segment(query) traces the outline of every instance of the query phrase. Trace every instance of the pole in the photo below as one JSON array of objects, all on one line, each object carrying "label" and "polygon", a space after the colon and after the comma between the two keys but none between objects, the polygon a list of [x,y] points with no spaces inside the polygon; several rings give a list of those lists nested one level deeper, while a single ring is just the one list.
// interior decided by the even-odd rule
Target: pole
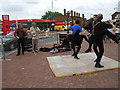
[{"label": "pole", "polygon": [[5,55],[4,46],[3,42],[4,44],[3,39],[4,38],[0,38],[2,42],[1,42],[2,54],[2,58],[4,62],[5,60]]},{"label": "pole", "polygon": [[18,28],[18,20],[16,20],[16,28]]},{"label": "pole", "polygon": [[52,13],[53,11],[53,0],[52,1]]},{"label": "pole", "polygon": [[1,43],[2,53],[2,61],[10,61],[12,59],[6,59],[5,52],[5,50],[3,38],[0,38],[1,39]]}]

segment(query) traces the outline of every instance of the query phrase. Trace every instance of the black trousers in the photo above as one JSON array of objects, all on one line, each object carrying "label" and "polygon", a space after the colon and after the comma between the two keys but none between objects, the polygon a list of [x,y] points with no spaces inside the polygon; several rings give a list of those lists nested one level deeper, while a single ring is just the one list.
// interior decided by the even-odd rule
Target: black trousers
[{"label": "black trousers", "polygon": [[[106,35],[112,39],[112,40],[117,41],[117,39],[116,35],[112,34],[110,31],[106,30],[104,31],[103,32],[101,36],[95,35],[97,36],[91,36],[91,38],[93,42],[93,48],[95,53],[97,57],[96,62],[99,63],[101,62],[101,59],[103,55],[104,51],[103,38],[104,35]],[[98,49],[99,49],[99,50],[98,51]]]},{"label": "black trousers", "polygon": [[[94,51],[97,57],[96,62],[99,63],[101,62],[101,58],[102,58],[104,51],[103,39],[102,38],[96,38],[96,37],[93,37],[96,38],[96,40],[93,40],[93,49],[94,49]],[[98,39],[98,40],[97,40]]]},{"label": "black trousers", "polygon": [[[72,35],[71,44],[71,48],[73,49],[73,53],[75,56],[76,58],[78,53],[79,53],[81,46],[84,36],[78,35]],[[77,45],[77,49],[76,51],[76,47]]]},{"label": "black trousers", "polygon": [[83,41],[84,38],[88,43],[90,43],[89,39],[84,35],[80,35],[80,37]]},{"label": "black trousers", "polygon": [[25,50],[24,46],[25,42],[25,38],[22,38],[18,39],[18,48],[17,46],[18,50],[18,55],[22,54],[21,53],[21,47],[22,49],[22,53],[23,55]]},{"label": "black trousers", "polygon": [[89,46],[87,50],[90,50],[91,52],[92,45],[93,43],[91,35],[89,38]]}]

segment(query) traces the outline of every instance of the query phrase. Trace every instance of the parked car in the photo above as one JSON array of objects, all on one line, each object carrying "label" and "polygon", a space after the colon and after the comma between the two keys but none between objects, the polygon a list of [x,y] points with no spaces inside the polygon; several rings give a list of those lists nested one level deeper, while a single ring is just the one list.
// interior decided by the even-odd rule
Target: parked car
[{"label": "parked car", "polygon": [[[3,41],[4,49],[5,51],[9,51],[13,50],[17,48],[17,39],[18,38],[14,37],[14,31],[11,32],[6,35],[2,37]],[[26,40],[25,45],[26,50],[27,48],[31,48],[32,47],[32,43],[31,39],[28,39],[26,35],[25,38],[26,39],[25,42]],[[0,42],[1,44],[1,40]]]}]

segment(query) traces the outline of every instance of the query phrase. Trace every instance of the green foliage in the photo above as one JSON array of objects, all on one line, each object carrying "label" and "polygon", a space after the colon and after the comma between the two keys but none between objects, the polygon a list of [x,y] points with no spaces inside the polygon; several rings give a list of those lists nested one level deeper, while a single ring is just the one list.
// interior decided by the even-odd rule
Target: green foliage
[{"label": "green foliage", "polygon": [[48,11],[49,12],[45,12],[45,16],[44,14],[41,19],[47,19],[52,20],[54,18],[52,17],[58,16],[62,16],[62,14],[58,12],[54,12]]},{"label": "green foliage", "polygon": [[87,20],[89,21],[93,21],[95,19],[91,18],[89,19]]}]

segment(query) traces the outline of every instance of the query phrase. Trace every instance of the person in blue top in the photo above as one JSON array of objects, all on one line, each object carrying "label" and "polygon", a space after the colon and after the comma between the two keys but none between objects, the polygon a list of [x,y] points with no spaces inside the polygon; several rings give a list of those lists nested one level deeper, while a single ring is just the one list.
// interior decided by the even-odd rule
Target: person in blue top
[{"label": "person in blue top", "polygon": [[[76,20],[75,23],[76,24],[72,26],[72,33],[71,46],[73,50],[73,52],[72,57],[73,55],[75,59],[79,59],[77,55],[79,52],[81,47],[82,39],[82,37],[81,39],[79,34],[82,32],[83,32],[81,27],[79,25],[80,21],[78,20]],[[77,51],[75,48],[77,45]]]}]

